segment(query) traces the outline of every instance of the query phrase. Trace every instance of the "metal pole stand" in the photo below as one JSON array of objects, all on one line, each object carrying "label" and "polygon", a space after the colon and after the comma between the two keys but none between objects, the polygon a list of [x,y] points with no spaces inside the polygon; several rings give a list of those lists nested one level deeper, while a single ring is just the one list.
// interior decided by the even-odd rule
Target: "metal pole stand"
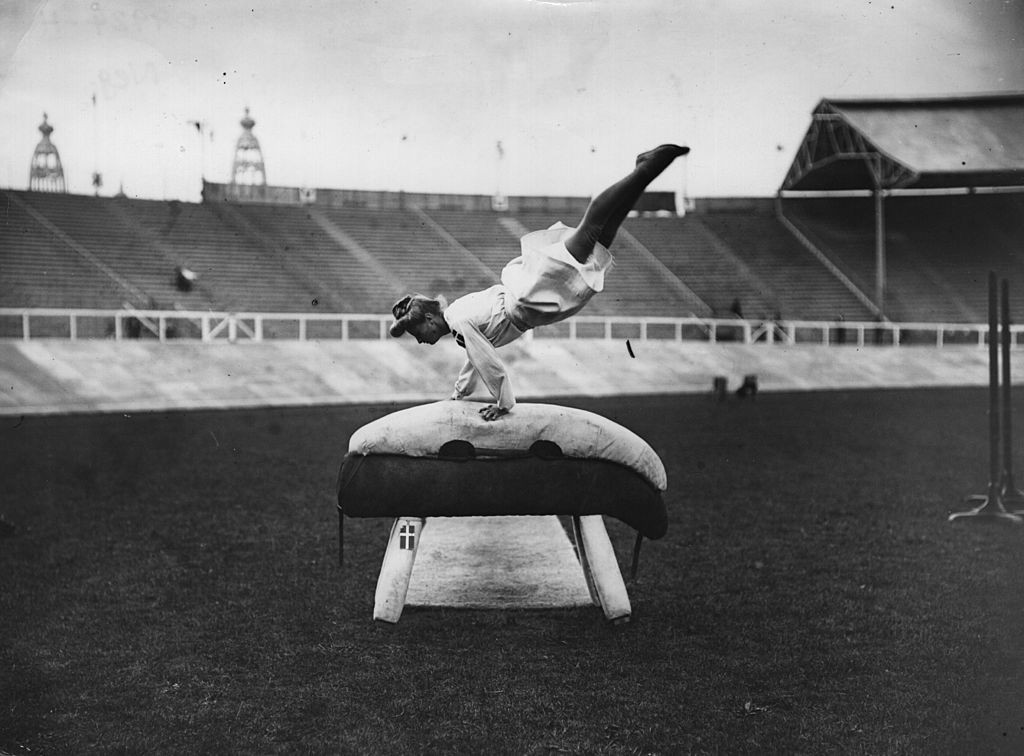
[{"label": "metal pole stand", "polygon": [[1012,391],[1010,350],[1012,338],[1009,308],[1009,281],[1004,278],[1001,282],[1001,300],[1000,304],[1001,326],[1001,376],[1002,422],[1001,427],[1002,437],[1003,465],[1000,486],[1000,496],[1004,505],[1014,508],[1014,513],[1020,515],[1024,506],[1024,492],[1018,489],[1014,483],[1012,437]]},{"label": "metal pole stand", "polygon": [[966,498],[966,502],[980,502],[979,506],[967,511],[953,513],[949,515],[948,521],[952,522],[960,518],[975,517],[983,517],[995,519],[1002,519],[1018,525],[1024,524],[1024,518],[1005,509],[999,490],[998,485],[993,483],[989,487],[989,492],[985,495],[971,495]]},{"label": "metal pole stand", "polygon": [[[995,272],[989,272],[989,408],[990,474],[987,495],[970,495],[965,500],[969,502],[978,502],[978,506],[968,511],[952,513],[948,518],[950,522],[963,518],[978,517],[1002,520],[1017,524],[1024,524],[1024,517],[1007,511],[1004,505],[1003,490],[1008,490],[1011,495],[1019,494],[1013,485],[1008,456],[1005,467],[1001,466],[1000,454],[1001,424],[1009,428],[1009,408],[1004,406],[1005,414],[1000,416],[1000,386],[997,290],[997,281]],[[1009,349],[1009,326],[1007,322],[1003,335],[1005,390],[1009,391],[1008,353]],[[1007,285],[1004,280],[1003,309],[1008,313],[1006,298]],[[1003,438],[1007,441],[1004,451],[1009,448],[1009,433]]]},{"label": "metal pole stand", "polygon": [[1004,474],[1000,486],[1000,498],[1003,504],[1012,508],[1012,515],[1017,516],[1024,515],[1024,492],[1015,487],[1012,471],[1004,470]]}]

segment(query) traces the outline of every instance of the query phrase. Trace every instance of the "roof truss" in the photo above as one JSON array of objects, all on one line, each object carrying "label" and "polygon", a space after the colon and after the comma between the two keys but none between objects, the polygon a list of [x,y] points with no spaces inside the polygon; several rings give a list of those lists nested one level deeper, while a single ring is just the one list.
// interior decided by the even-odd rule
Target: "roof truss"
[{"label": "roof truss", "polygon": [[850,125],[843,116],[829,109],[826,107],[814,113],[811,124],[783,184],[783,190],[798,188],[805,177],[813,172],[832,167],[841,162],[857,161],[870,176],[876,189],[897,189],[912,183],[918,178],[918,174],[907,166],[891,158],[880,151],[859,131]]}]

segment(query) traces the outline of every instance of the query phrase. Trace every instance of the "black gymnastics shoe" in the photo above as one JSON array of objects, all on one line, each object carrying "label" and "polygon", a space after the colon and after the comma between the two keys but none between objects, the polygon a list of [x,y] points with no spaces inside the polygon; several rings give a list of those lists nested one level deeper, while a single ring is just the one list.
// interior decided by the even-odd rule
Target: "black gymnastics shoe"
[{"label": "black gymnastics shoe", "polygon": [[676,158],[688,154],[691,149],[687,146],[682,146],[671,144],[664,144],[637,156],[636,161],[636,166],[653,159],[663,159],[667,157],[670,162]]}]

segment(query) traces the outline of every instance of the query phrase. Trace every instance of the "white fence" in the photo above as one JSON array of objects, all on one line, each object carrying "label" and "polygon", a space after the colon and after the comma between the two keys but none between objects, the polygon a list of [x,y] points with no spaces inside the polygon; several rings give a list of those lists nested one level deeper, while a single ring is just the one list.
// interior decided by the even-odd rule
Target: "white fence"
[{"label": "white fence", "polygon": [[[128,339],[141,338],[239,342],[275,339],[307,340],[318,339],[387,339],[391,317],[378,314],[295,313],[112,309],[0,308],[0,338]],[[746,343],[887,346],[923,345],[939,347],[951,344],[986,345],[988,329],[987,324],[800,321],[796,320],[764,321],[734,319],[576,316],[565,322],[531,331],[529,338],[588,338]],[[1011,342],[1016,346],[1024,326],[1011,326]]]}]

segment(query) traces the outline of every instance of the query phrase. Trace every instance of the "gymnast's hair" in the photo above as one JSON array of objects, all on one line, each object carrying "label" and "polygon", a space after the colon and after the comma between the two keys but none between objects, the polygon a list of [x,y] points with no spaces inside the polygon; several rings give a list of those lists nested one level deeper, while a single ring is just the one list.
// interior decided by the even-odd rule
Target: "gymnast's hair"
[{"label": "gymnast's hair", "polygon": [[433,299],[420,294],[412,294],[404,297],[396,302],[391,309],[395,320],[390,327],[389,331],[392,337],[400,337],[411,327],[424,321],[428,312],[440,316],[446,301],[444,297],[439,295]]}]

